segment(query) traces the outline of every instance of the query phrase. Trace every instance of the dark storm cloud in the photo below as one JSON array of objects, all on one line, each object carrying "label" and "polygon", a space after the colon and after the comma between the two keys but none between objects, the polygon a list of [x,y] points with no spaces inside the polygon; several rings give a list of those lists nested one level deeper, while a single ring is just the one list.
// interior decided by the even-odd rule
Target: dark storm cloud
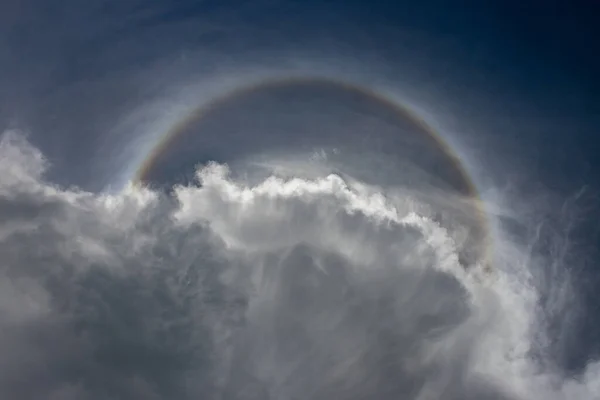
[{"label": "dark storm cloud", "polygon": [[[353,262],[347,249],[336,249],[335,242],[323,242],[314,233],[315,217],[334,205],[335,197],[319,199],[321,190],[336,190],[316,186],[307,192],[314,200],[291,199],[270,203],[258,198],[256,212],[244,216],[237,227],[226,218],[240,218],[237,200],[220,204],[217,185],[200,198],[191,187],[179,198],[183,205],[190,201],[220,208],[225,220],[213,219],[211,230],[194,215],[203,208],[178,206],[174,201],[148,192],[132,192],[114,197],[61,190],[42,182],[39,153],[11,134],[0,145],[4,174],[1,180],[3,223],[0,235],[2,286],[0,298],[0,346],[4,350],[0,366],[0,395],[4,398],[24,399],[185,398],[332,398],[394,398],[401,393],[429,391],[459,398],[507,398],[484,379],[472,374],[469,361],[471,334],[459,334],[468,327],[470,310],[465,290],[456,278],[433,268],[434,254],[420,258],[421,272],[409,266],[418,256],[409,248],[423,237],[415,228],[363,226],[358,214],[337,228],[340,246],[345,236],[375,235],[385,242],[388,235],[405,238],[394,247],[408,265],[370,265],[377,259],[392,264],[394,259],[372,253],[385,249],[376,242],[366,243],[365,252]],[[270,242],[273,232],[282,220],[297,220],[295,231],[280,235],[280,244]],[[280,216],[260,230],[250,228],[266,218],[268,208]]]},{"label": "dark storm cloud", "polygon": [[[453,243],[436,224],[411,214],[410,206],[361,191],[334,177],[318,180],[267,180],[254,187],[243,187],[229,180],[224,166],[212,165],[198,173],[203,187],[176,187],[172,197],[131,187],[116,195],[99,195],[73,190],[64,190],[43,181],[44,161],[40,153],[15,134],[6,134],[0,143],[0,199],[4,213],[0,234],[0,348],[0,397],[12,399],[195,399],[293,399],[433,398],[458,399],[582,398],[595,392],[596,374],[592,363],[580,381],[563,380],[556,375],[531,374],[526,355],[514,351],[527,348],[527,311],[500,280],[487,289],[472,281],[459,265]],[[547,383],[555,378],[558,390]]]},{"label": "dark storm cloud", "polygon": [[[208,382],[201,382],[201,377],[210,377],[210,351],[202,346],[210,346],[209,328],[203,319],[211,304],[226,308],[229,300],[220,298],[224,293],[212,274],[216,268],[224,269],[203,237],[204,232],[192,228],[180,233],[172,230],[166,216],[151,212],[134,216],[133,225],[124,227],[124,217],[115,219],[103,213],[99,200],[84,194],[73,193],[69,196],[48,186],[35,183],[37,169],[33,150],[22,146],[23,153],[13,146],[25,144],[14,137],[3,140],[1,147],[3,172],[2,189],[3,223],[0,230],[2,259],[1,344],[3,355],[0,365],[0,397],[15,399],[54,398],[58,399],[143,398],[186,398],[199,390],[208,390]],[[135,205],[120,204],[121,212],[137,211]],[[210,286],[211,298],[203,299],[207,294],[198,284]],[[195,370],[201,371],[191,382],[186,375]],[[151,246],[139,245],[145,240],[152,240]]]}]

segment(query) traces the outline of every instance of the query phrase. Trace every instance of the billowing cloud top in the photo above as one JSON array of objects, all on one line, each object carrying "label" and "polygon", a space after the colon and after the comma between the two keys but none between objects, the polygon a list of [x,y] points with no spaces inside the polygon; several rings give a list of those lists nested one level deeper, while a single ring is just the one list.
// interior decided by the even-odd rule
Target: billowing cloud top
[{"label": "billowing cloud top", "polygon": [[311,179],[271,177],[251,187],[233,179],[224,165],[210,164],[197,170],[198,185],[176,187],[170,195],[132,186],[117,194],[96,194],[58,187],[44,180],[46,162],[41,154],[16,133],[5,133],[0,143],[0,274],[0,398],[7,399],[363,399],[590,399],[600,395],[599,365],[591,362],[583,376],[566,380],[559,370],[529,356],[541,328],[536,325],[536,289],[527,279],[527,270],[517,276],[500,267],[493,275],[476,268],[465,270],[458,261],[460,246],[447,230],[422,214],[414,200],[374,193],[334,175]]}]

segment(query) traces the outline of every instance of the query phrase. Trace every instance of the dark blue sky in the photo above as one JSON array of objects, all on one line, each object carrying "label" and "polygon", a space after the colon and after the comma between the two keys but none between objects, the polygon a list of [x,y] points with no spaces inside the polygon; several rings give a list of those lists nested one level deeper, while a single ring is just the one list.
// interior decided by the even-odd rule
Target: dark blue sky
[{"label": "dark blue sky", "polygon": [[[567,182],[574,182],[575,188],[591,180],[596,170],[594,157],[600,149],[596,136],[600,122],[600,86],[596,75],[600,68],[597,21],[600,8],[592,2],[485,1],[458,6],[448,1],[394,2],[382,1],[273,1],[251,2],[212,1],[92,1],[85,4],[69,0],[50,3],[32,0],[19,1],[4,2],[1,23],[0,58],[3,68],[0,118],[6,124],[16,116],[32,125],[32,131],[48,130],[51,123],[42,114],[50,113],[63,131],[79,129],[81,122],[66,122],[77,110],[64,116],[39,101],[44,99],[62,109],[68,106],[56,94],[65,88],[78,86],[78,93],[90,107],[123,109],[124,105],[115,105],[115,96],[128,103],[146,95],[139,87],[130,87],[125,99],[107,86],[123,87],[120,81],[139,73],[160,60],[177,57],[200,48],[213,48],[224,54],[246,54],[250,57],[299,49],[339,49],[360,59],[363,54],[383,60],[389,66],[410,65],[418,80],[433,82],[443,92],[464,104],[463,109],[477,109],[471,123],[480,124],[530,148],[546,147],[529,156],[539,157],[540,169],[553,175],[568,174],[554,183],[562,189],[573,190]],[[100,132],[106,123],[94,121]],[[93,113],[82,104],[81,114]],[[111,98],[105,107],[103,97]]]}]

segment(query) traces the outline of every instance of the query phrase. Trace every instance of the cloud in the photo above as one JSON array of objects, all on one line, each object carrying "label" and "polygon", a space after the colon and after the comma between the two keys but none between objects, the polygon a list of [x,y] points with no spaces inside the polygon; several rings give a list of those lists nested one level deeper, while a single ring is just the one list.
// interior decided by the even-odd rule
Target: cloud
[{"label": "cloud", "polygon": [[463,268],[457,259],[460,248],[446,229],[418,213],[412,202],[367,191],[334,175],[313,179],[271,178],[251,187],[232,180],[225,165],[211,164],[198,170],[199,185],[175,187],[171,195],[131,186],[116,194],[97,194],[58,187],[45,180],[46,161],[22,136],[7,132],[0,142],[0,255],[0,398],[15,399],[278,399],[457,399],[588,398],[599,392],[597,364],[591,364],[582,377],[565,381],[559,373],[542,371],[528,358],[536,290],[499,270],[494,274]]}]

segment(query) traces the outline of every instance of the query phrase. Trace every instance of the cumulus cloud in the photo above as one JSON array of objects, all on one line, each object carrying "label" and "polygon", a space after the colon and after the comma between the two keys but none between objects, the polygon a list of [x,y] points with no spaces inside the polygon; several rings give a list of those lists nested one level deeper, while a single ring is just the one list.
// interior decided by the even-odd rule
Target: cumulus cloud
[{"label": "cumulus cloud", "polygon": [[234,181],[224,165],[211,164],[198,170],[198,185],[176,187],[170,195],[131,185],[118,194],[97,194],[57,187],[44,179],[46,163],[42,155],[18,134],[7,133],[0,142],[0,349],[0,398],[13,399],[332,399],[558,399],[591,398],[600,394],[598,364],[591,364],[582,376],[566,380],[558,370],[543,369],[529,356],[535,331],[536,288],[525,280],[498,269],[492,274],[476,267],[465,269],[459,262],[460,245],[445,228],[419,213],[412,201],[390,198],[352,184],[335,175],[309,179],[271,177],[253,186]]}]

